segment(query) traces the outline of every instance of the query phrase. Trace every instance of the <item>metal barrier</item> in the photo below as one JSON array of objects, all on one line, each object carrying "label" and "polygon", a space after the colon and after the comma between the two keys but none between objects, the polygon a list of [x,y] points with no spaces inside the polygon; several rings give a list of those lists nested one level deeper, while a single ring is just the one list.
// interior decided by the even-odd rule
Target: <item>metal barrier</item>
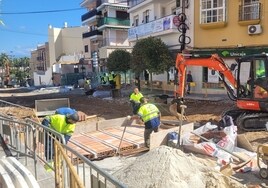
[{"label": "metal barrier", "polygon": [[[17,153],[14,155],[18,158],[24,157],[25,166],[28,166],[28,160],[33,158],[34,164],[34,174],[36,179],[45,178],[38,176],[37,165],[40,162],[48,166],[55,172],[55,187],[92,187],[90,188],[99,187],[125,187],[124,185],[115,179],[109,174],[99,168],[88,159],[71,148],[67,146],[63,135],[30,119],[20,120],[15,120],[8,116],[0,115],[0,133],[11,150],[11,151]],[[54,166],[50,164],[51,160],[54,160]]]},{"label": "metal barrier", "polygon": [[[63,159],[67,164],[68,183],[67,187],[89,187],[93,188],[108,187],[125,188],[126,186],[121,183],[106,172],[97,167],[97,166],[88,159],[74,150],[70,146],[60,144],[58,141],[54,141],[55,153],[55,160],[56,172],[61,172],[56,175],[56,181],[58,185],[61,182],[66,182],[61,175],[64,169],[60,169]],[[77,177],[77,174],[83,182],[81,183]]]}]

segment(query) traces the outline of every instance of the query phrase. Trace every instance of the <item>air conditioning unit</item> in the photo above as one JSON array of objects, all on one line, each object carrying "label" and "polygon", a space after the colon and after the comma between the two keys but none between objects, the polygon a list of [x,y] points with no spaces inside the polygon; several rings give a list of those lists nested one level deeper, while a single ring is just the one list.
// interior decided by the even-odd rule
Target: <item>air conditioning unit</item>
[{"label": "air conditioning unit", "polygon": [[262,29],[261,25],[249,25],[248,28],[248,33],[249,35],[253,35],[262,33]]}]

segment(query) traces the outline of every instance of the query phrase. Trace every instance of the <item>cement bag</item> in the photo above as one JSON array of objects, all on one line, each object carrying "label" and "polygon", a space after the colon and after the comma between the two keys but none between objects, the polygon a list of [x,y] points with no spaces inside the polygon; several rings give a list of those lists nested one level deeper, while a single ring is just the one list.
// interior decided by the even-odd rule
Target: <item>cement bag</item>
[{"label": "cement bag", "polygon": [[[212,125],[211,122],[207,122],[206,124],[194,130],[193,132],[199,135],[201,135],[206,132],[217,128],[217,125]],[[185,145],[190,145],[188,144],[192,145],[193,144],[195,140],[193,140],[193,134],[189,132],[185,134],[182,137],[182,143]],[[199,139],[199,138],[200,137],[196,138]]]},{"label": "cement bag", "polygon": [[[227,150],[232,151],[233,151],[236,144],[237,128],[232,122],[228,120],[229,125],[224,127],[223,131],[226,135],[227,136],[221,138],[221,140],[220,140],[215,143],[215,139],[211,139],[210,142],[204,142],[198,143],[200,142],[200,138],[190,133],[183,135],[183,143],[184,148],[198,153],[205,154],[211,156],[216,157],[219,159],[225,160],[226,162],[230,161],[230,159],[231,155],[228,153],[218,148],[217,145]],[[194,132],[199,135],[201,135],[207,132],[213,132],[217,127],[216,125],[212,125],[208,123],[203,126],[193,131]]]}]

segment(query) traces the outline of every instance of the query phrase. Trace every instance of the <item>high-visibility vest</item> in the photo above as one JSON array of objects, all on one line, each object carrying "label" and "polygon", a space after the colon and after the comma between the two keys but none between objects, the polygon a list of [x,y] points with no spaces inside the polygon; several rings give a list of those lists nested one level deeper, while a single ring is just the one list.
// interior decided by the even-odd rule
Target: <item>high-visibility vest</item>
[{"label": "high-visibility vest", "polygon": [[145,123],[152,119],[153,119],[159,116],[159,112],[158,108],[153,104],[147,103],[143,105],[139,108],[138,113],[138,114],[142,119]]},{"label": "high-visibility vest", "polygon": [[71,136],[74,132],[76,124],[75,126],[75,124],[71,124],[66,122],[66,116],[64,115],[58,114],[54,114],[56,115],[52,115],[45,118],[51,119],[50,120],[50,128],[51,128],[58,132],[62,134]]},{"label": "high-visibility vest", "polygon": [[130,97],[130,100],[132,100],[137,103],[140,103],[140,99],[143,97],[142,93],[139,92],[138,94],[132,93]]},{"label": "high-visibility vest", "polygon": [[263,69],[259,69],[257,70],[256,71],[257,77],[261,77],[265,76],[265,70]]},{"label": "high-visibility vest", "polygon": [[111,74],[109,74],[109,81],[113,81],[113,75]]}]

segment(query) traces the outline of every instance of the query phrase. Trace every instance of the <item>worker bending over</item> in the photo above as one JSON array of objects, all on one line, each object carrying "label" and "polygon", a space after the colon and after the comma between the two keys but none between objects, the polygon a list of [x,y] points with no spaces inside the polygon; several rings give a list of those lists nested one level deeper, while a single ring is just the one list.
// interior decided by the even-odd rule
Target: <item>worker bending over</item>
[{"label": "worker bending over", "polygon": [[[47,116],[43,119],[42,124],[43,125],[52,129],[59,133],[63,134],[66,143],[66,145],[74,132],[76,125],[75,123],[79,121],[79,117],[77,113],[72,113],[74,114],[61,115],[63,114],[56,114]],[[45,137],[45,155],[47,160],[51,160],[53,156],[53,140],[49,134],[46,134]]]},{"label": "worker bending over", "polygon": [[153,131],[157,133],[160,125],[160,118],[161,114],[159,110],[154,104],[148,103],[148,99],[147,99],[143,97],[140,100],[141,105],[138,111],[137,115],[132,116],[131,120],[132,119],[134,119],[141,118],[145,125],[144,135],[144,139],[145,147],[150,147],[150,136]]},{"label": "worker bending over", "polygon": [[138,88],[134,88],[133,92],[130,96],[130,101],[132,105],[133,113],[134,115],[137,114],[138,110],[140,106],[140,100],[143,96],[143,95],[141,92],[140,93]]}]

